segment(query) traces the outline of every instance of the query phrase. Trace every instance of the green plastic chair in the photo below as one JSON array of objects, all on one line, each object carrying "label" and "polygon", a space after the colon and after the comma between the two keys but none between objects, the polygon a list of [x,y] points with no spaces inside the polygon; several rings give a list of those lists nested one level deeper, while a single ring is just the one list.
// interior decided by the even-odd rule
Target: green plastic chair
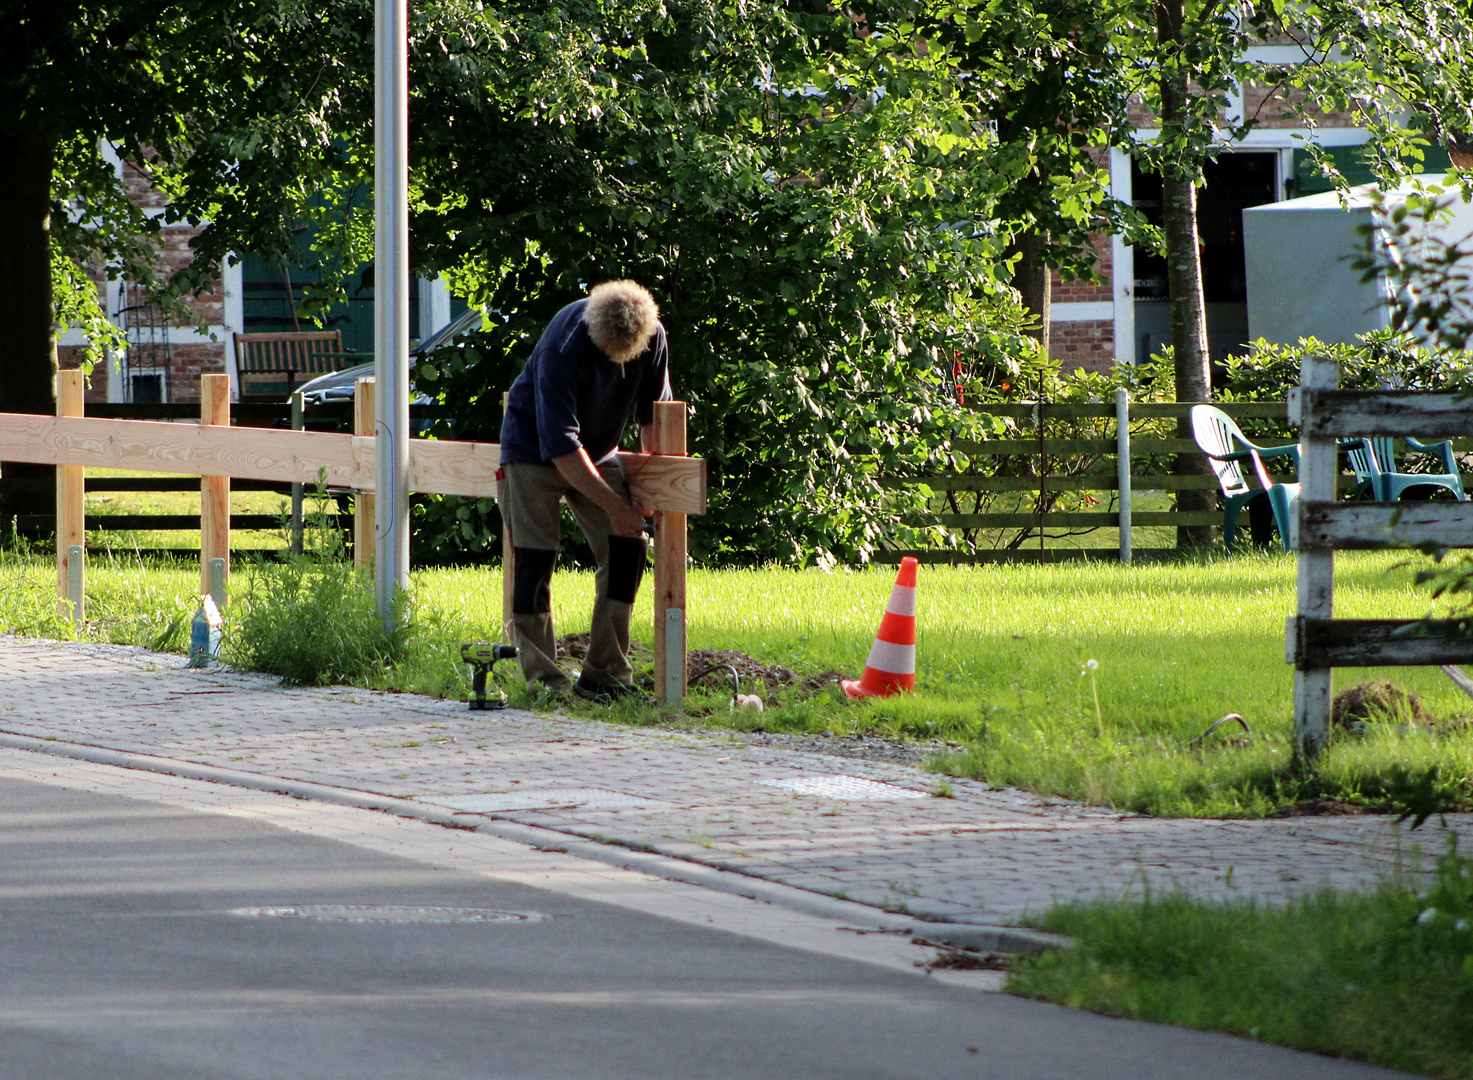
[{"label": "green plastic chair", "polygon": [[[1194,405],[1189,415],[1195,441],[1204,454],[1208,456],[1224,497],[1224,542],[1229,551],[1233,551],[1238,519],[1242,510],[1250,501],[1261,496],[1267,499],[1279,532],[1284,551],[1292,551],[1296,546],[1295,507],[1301,490],[1299,483],[1283,483],[1273,478],[1264,465],[1264,458],[1287,456],[1291,457],[1297,474],[1299,467],[1299,450],[1297,444],[1269,447],[1258,446],[1246,437],[1233,419],[1214,406]],[[1251,460],[1260,488],[1252,488],[1238,465],[1242,460]]]},{"label": "green plastic chair", "polygon": [[1440,457],[1444,472],[1440,474],[1403,473],[1398,471],[1391,437],[1349,439],[1342,442],[1357,480],[1357,498],[1367,498],[1381,502],[1396,502],[1407,491],[1417,488],[1443,489],[1451,492],[1457,501],[1467,501],[1450,441],[1426,445],[1411,437],[1404,439],[1411,451]]}]

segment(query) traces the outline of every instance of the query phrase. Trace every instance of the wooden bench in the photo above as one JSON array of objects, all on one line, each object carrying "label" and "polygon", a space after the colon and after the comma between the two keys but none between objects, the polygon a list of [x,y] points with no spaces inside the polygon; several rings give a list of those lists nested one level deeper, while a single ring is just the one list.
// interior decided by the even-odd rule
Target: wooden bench
[{"label": "wooden bench", "polygon": [[233,335],[241,399],[253,396],[290,397],[300,376],[314,377],[335,371],[356,360],[356,356],[343,354],[340,330],[274,333],[238,333]]}]

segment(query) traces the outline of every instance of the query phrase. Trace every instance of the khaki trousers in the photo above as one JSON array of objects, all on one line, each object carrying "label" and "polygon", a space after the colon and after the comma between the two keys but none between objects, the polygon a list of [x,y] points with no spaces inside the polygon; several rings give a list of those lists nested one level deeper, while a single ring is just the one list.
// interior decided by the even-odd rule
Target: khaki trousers
[{"label": "khaki trousers", "polygon": [[[647,540],[611,535],[608,514],[566,481],[554,465],[508,464],[503,466],[497,495],[505,527],[509,529],[514,555],[513,588],[513,636],[519,651],[519,664],[528,685],[539,684],[559,693],[572,689],[568,674],[556,663],[556,636],[551,610],[550,586],[560,539],[560,502],[566,501],[586,536],[596,560],[595,596],[588,652],[583,662],[580,682],[595,687],[633,684],[633,673],[628,659],[630,615],[646,562]],[[629,493],[617,464],[598,470],[610,487],[627,501]]]}]

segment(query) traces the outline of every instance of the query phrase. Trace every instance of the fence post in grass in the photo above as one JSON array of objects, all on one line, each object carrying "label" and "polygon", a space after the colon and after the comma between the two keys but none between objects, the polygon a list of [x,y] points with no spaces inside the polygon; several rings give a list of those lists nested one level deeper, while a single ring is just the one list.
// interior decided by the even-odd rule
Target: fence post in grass
[{"label": "fence post in grass", "polygon": [[[676,705],[683,701],[686,688],[686,612],[687,516],[682,513],[658,511],[654,514],[654,644],[655,692],[666,705]],[[662,455],[687,456],[686,403],[680,401],[654,402],[652,452]]]},{"label": "fence post in grass", "polygon": [[[502,580],[503,584],[501,633],[510,641],[513,637],[512,625],[514,611],[513,607],[514,593],[514,568],[515,560],[513,540],[504,508],[498,504],[502,535]],[[503,393],[502,398],[502,411],[505,418],[508,407],[509,393]],[[498,468],[498,481],[502,470]],[[498,482],[498,497],[500,494],[500,486]]]},{"label": "fence post in grass", "polygon": [[[212,593],[218,588],[223,597],[229,573],[230,521],[230,478],[226,476],[201,475],[201,486],[201,594]],[[201,426],[230,426],[229,376],[225,374],[202,374],[200,386]],[[223,561],[223,572],[218,570],[212,575],[212,563]]]},{"label": "fence post in grass", "polygon": [[1131,513],[1131,479],[1129,409],[1129,393],[1123,388],[1117,390],[1115,400],[1117,428],[1117,460],[1120,562],[1128,566],[1132,560]]},{"label": "fence post in grass", "polygon": [[[303,551],[304,505],[304,486],[301,481],[291,483],[291,498],[290,549],[293,555],[301,555]],[[304,430],[304,402],[302,391],[293,391],[290,397],[291,425],[292,430]]]},{"label": "fence post in grass", "polygon": [[[357,569],[368,572],[373,566],[376,537],[376,499],[374,494],[357,490],[354,497],[354,517],[353,524],[354,564]],[[358,436],[374,436],[376,423],[376,384],[374,378],[361,378],[357,380],[354,399],[354,434]]]},{"label": "fence post in grass", "polygon": [[[1301,388],[1290,391],[1289,420],[1301,429],[1299,478],[1302,485],[1294,525],[1296,533],[1304,531],[1303,518],[1307,504],[1334,501],[1338,476],[1338,449],[1335,437],[1323,435],[1308,422],[1302,389],[1334,389],[1338,384],[1338,365],[1326,356],[1306,356],[1301,367]],[[1296,664],[1294,683],[1294,755],[1297,762],[1310,763],[1319,755],[1328,739],[1331,709],[1332,668],[1309,668]],[[1306,618],[1329,619],[1333,613],[1334,550],[1317,548],[1297,551],[1296,617],[1290,620],[1289,640],[1294,642],[1296,625]],[[1292,545],[1298,548],[1296,535]]]},{"label": "fence post in grass", "polygon": [[[61,465],[56,468],[56,538],[58,573],[58,614],[81,624],[85,616],[85,479],[83,466]],[[57,417],[80,417],[84,415],[85,376],[79,369],[57,372]]]}]

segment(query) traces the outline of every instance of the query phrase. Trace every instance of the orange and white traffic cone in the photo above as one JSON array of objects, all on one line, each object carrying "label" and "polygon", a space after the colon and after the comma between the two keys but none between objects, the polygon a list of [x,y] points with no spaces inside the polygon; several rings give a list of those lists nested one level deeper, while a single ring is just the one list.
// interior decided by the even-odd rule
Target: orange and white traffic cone
[{"label": "orange and white traffic cone", "polygon": [[917,561],[914,557],[903,557],[891,596],[860,680],[841,680],[841,688],[849,698],[886,697],[902,692],[913,691],[915,686],[915,593]]}]

